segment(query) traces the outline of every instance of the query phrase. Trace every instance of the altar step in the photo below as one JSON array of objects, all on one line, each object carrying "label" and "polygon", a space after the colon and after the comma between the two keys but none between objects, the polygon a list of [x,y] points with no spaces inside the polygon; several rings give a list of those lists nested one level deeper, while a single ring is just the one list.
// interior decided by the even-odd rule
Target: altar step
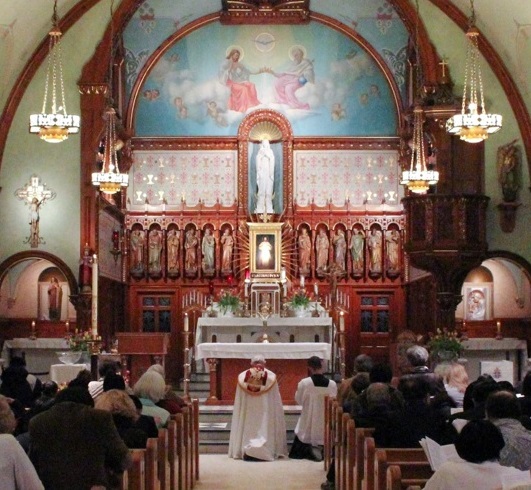
[{"label": "altar step", "polygon": [[[218,406],[212,405],[206,405],[205,402],[210,394],[210,382],[209,373],[205,372],[197,372],[190,375],[190,398],[199,400],[199,449],[201,454],[227,454],[230,436],[230,427],[233,409],[233,406],[223,405]],[[292,443],[294,436],[294,431],[300,412],[300,406],[291,406],[284,406],[284,411],[286,423],[288,444]],[[182,394],[181,389],[178,394]]]},{"label": "altar step", "polygon": [[[200,405],[199,410],[199,452],[202,454],[227,454],[228,450],[230,435],[230,427],[233,409],[233,406],[220,406]],[[292,443],[294,436],[294,431],[300,412],[300,406],[284,406],[284,411],[286,423],[288,446]]]}]

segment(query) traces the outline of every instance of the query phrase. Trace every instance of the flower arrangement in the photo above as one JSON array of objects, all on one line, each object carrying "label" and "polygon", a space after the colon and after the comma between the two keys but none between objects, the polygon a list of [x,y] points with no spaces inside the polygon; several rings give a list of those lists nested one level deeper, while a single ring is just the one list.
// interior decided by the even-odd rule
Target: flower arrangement
[{"label": "flower arrangement", "polygon": [[464,348],[458,336],[458,333],[454,330],[440,329],[438,328],[435,335],[431,334],[427,346],[434,357],[443,351],[455,353],[458,356]]},{"label": "flower arrangement", "polygon": [[69,347],[73,351],[80,351],[87,352],[90,350],[89,343],[92,339],[90,331],[81,331],[81,332],[76,329],[73,335],[71,335],[67,338]]},{"label": "flower arrangement", "polygon": [[225,314],[229,311],[233,312],[237,310],[240,302],[239,297],[233,294],[229,291],[222,291],[218,303],[219,307],[223,314]]},{"label": "flower arrangement", "polygon": [[292,297],[290,301],[291,306],[294,308],[300,308],[304,309],[308,308],[308,307],[310,303],[310,299],[307,295],[305,290],[301,289],[302,290],[297,291]]}]

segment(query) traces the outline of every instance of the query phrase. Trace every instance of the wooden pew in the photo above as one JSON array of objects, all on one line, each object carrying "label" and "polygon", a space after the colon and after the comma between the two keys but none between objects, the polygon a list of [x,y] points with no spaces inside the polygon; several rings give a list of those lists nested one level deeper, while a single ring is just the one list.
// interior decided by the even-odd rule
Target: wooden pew
[{"label": "wooden pew", "polygon": [[428,480],[433,473],[423,449],[419,448],[382,448],[376,450],[374,457],[374,486],[375,490],[385,490],[386,486],[387,473],[387,469],[391,464],[397,465],[401,468],[402,478]]},{"label": "wooden pew", "polygon": [[160,483],[158,477],[158,438],[148,438],[146,446],[145,455],[145,474],[146,490],[160,490]]},{"label": "wooden pew", "polygon": [[170,470],[169,453],[169,434],[168,429],[159,429],[158,442],[158,477],[160,484],[161,490],[170,490],[170,481],[169,474]]},{"label": "wooden pew", "polygon": [[324,461],[324,470],[328,471],[331,463],[333,450],[334,438],[334,427],[335,427],[333,415],[337,403],[336,399],[327,395],[325,398],[325,407],[324,424],[325,428],[324,441],[324,449],[323,453]]},{"label": "wooden pew", "polygon": [[199,479],[200,474],[199,469],[199,400],[195,398],[192,402],[193,406],[193,443],[194,465],[194,481],[200,480]]},{"label": "wooden pew", "polygon": [[386,490],[419,490],[424,487],[428,479],[410,479],[402,478],[402,467],[397,464],[392,464],[387,468],[386,477]]},{"label": "wooden pew", "polygon": [[355,454],[354,477],[354,490],[362,490],[362,486],[364,477],[364,442],[366,437],[371,437],[374,431],[374,428],[355,428]]},{"label": "wooden pew", "polygon": [[192,475],[191,452],[191,436],[190,432],[191,412],[191,408],[188,404],[188,406],[182,408],[183,422],[183,488],[186,490],[192,488]]},{"label": "wooden pew", "polygon": [[351,418],[347,421],[346,434],[346,487],[345,485],[346,490],[354,490],[354,479],[355,453],[355,421]]},{"label": "wooden pew", "polygon": [[132,466],[126,471],[124,473],[122,480],[122,490],[146,490],[145,479],[145,455],[146,451],[143,449],[132,449],[130,451],[132,459]]},{"label": "wooden pew", "polygon": [[351,418],[349,413],[344,413],[344,411],[342,415],[341,426],[340,441],[341,451],[341,459],[342,457],[341,465],[340,484],[338,488],[341,490],[346,490],[347,488],[348,461],[347,448],[347,425]]},{"label": "wooden pew", "polygon": [[335,472],[335,485],[338,490],[343,490],[342,482],[341,478],[343,467],[343,455],[342,438],[343,426],[342,428],[343,420],[343,410],[341,406],[337,406],[335,410],[335,431],[334,450]]}]

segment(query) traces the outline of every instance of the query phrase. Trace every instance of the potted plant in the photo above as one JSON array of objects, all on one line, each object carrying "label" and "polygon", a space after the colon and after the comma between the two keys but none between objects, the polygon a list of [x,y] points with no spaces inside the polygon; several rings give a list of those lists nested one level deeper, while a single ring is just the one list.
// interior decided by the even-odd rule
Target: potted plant
[{"label": "potted plant", "polygon": [[222,314],[226,316],[231,315],[238,309],[240,301],[238,296],[234,295],[229,291],[224,291],[221,295],[218,301],[218,305],[220,310]]},{"label": "potted plant", "polygon": [[310,304],[310,298],[306,294],[306,290],[300,290],[294,294],[291,299],[290,302],[292,308],[295,312],[297,316],[304,316]]},{"label": "potted plant", "polygon": [[457,360],[461,352],[464,348],[459,338],[458,333],[454,330],[450,331],[446,329],[440,329],[438,328],[435,335],[431,334],[427,346],[430,352],[432,358],[436,363],[445,362],[453,362]]}]

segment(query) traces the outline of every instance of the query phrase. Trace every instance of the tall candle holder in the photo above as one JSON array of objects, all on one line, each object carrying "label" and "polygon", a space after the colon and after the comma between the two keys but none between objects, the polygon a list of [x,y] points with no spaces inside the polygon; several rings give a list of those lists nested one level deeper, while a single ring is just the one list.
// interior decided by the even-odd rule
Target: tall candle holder
[{"label": "tall candle holder", "polygon": [[501,321],[497,321],[496,324],[496,340],[502,340],[503,338],[503,336],[501,330]]},{"label": "tall candle holder", "polygon": [[37,322],[33,321],[31,323],[31,330],[30,337],[28,337],[32,340],[36,340],[37,337],[36,332],[36,323]]},{"label": "tall candle holder", "polygon": [[184,318],[183,333],[182,331],[184,342],[184,363],[183,368],[184,368],[183,391],[184,391],[183,398],[187,403],[191,401],[190,392],[190,374],[191,369],[190,356],[190,336],[191,332],[189,330],[189,318],[187,313],[185,313]]}]

